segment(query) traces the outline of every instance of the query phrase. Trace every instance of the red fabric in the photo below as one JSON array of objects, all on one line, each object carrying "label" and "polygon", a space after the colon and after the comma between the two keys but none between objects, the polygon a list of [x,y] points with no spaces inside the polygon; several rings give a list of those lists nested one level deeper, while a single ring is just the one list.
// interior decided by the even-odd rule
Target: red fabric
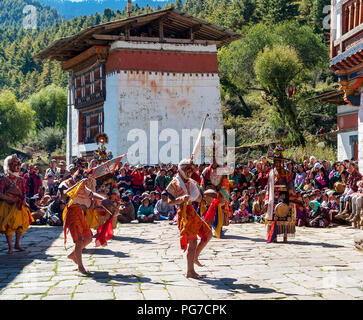
[{"label": "red fabric", "polygon": [[113,235],[113,225],[112,227],[113,214],[108,220],[97,229],[97,236],[95,242],[96,247],[100,246],[104,246],[106,245],[108,240],[112,239]]},{"label": "red fabric", "polygon": [[35,174],[31,174],[31,175],[28,173],[24,175],[24,181],[26,194],[29,195],[30,191],[30,187],[29,182],[30,179],[33,179],[34,187],[33,191],[33,195],[37,194],[39,190],[39,189],[42,185],[42,181],[40,177],[39,176]]},{"label": "red fabric", "polygon": [[277,235],[276,220],[271,224],[271,228],[269,234],[268,233],[267,243],[271,243],[272,242],[276,239]]},{"label": "red fabric", "polygon": [[199,186],[201,182],[201,178],[200,176],[197,172],[193,172],[193,174],[191,176],[192,179],[198,183]]},{"label": "red fabric", "polygon": [[209,208],[205,214],[204,217],[204,221],[206,221],[208,223],[213,223],[215,217],[216,211],[217,213],[218,205],[222,202],[217,198],[213,200]]},{"label": "red fabric", "polygon": [[135,170],[131,173],[130,177],[131,175],[131,180],[133,185],[139,186],[143,185],[144,181],[144,173],[141,173],[141,174],[136,170]]}]

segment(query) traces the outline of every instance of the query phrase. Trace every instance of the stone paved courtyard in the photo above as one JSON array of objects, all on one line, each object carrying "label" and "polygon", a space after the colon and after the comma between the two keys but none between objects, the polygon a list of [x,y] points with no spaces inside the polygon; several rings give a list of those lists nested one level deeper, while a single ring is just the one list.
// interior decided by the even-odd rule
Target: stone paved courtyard
[{"label": "stone paved courtyard", "polygon": [[265,227],[261,224],[242,224],[229,226],[224,240],[213,238],[201,256],[201,262],[205,264],[204,268],[195,267],[198,273],[208,276],[201,280],[187,279],[185,275],[186,267],[186,258],[179,246],[177,227],[164,222],[159,222],[154,224],[140,224],[118,225],[114,238],[105,248],[94,248],[94,241],[84,252],[84,263],[92,275],[84,276],[79,274],[75,264],[66,258],[73,248],[72,241],[68,236],[67,250],[64,249],[62,228],[54,227],[32,226],[25,234],[21,245],[27,248],[27,253],[15,252],[10,256],[6,254],[7,248],[5,237],[1,235],[0,252],[0,300],[26,299],[43,300],[100,300],[104,299],[133,300],[172,300],[265,299],[358,299],[363,300],[363,253],[355,249],[353,243],[354,236],[363,232],[348,226],[341,226],[327,229],[297,228],[296,237],[287,244],[267,244],[265,240]]}]

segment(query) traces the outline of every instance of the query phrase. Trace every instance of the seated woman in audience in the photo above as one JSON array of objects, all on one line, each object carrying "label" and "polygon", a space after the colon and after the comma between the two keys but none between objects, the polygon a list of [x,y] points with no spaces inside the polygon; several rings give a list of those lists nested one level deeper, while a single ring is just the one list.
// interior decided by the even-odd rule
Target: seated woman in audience
[{"label": "seated woman in audience", "polygon": [[143,198],[142,202],[137,212],[137,218],[139,222],[154,222],[154,221],[156,218],[156,216],[154,212],[154,208],[150,205],[150,200],[148,197],[144,197],[146,198]]}]

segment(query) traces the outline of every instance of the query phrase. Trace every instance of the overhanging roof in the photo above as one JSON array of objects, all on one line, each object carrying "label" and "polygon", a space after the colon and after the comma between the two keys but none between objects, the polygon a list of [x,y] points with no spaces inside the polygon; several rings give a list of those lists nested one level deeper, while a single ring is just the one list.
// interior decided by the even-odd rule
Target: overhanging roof
[{"label": "overhanging roof", "polygon": [[105,37],[105,35],[112,36],[120,36],[127,25],[132,29],[136,29],[149,24],[153,31],[158,32],[158,23],[154,23],[163,18],[163,29],[165,34],[176,35],[187,32],[193,27],[194,37],[195,40],[207,40],[219,42],[219,46],[229,43],[242,37],[241,35],[232,31],[191,16],[174,8],[169,8],[149,13],[140,15],[101,24],[84,29],[72,36],[56,40],[49,46],[34,56],[39,59],[54,59],[60,61],[65,61],[81,53],[94,45],[107,45],[116,40]]},{"label": "overhanging roof", "polygon": [[315,100],[319,100],[328,102],[332,104],[343,105],[347,104],[344,100],[344,91],[342,90],[330,90],[318,95],[312,97],[307,99],[308,101]]}]

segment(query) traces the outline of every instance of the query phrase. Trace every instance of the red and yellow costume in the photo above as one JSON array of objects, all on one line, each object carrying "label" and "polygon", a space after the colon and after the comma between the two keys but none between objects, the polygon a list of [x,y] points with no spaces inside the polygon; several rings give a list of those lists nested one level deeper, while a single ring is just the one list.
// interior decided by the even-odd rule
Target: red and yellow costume
[{"label": "red and yellow costume", "polygon": [[[69,192],[67,194],[70,198],[68,205],[65,208],[63,212],[63,217],[64,239],[64,244],[66,244],[66,240],[67,232],[68,230],[70,232],[74,243],[82,239],[93,235],[89,225],[87,222],[83,208],[78,204],[73,203],[77,197],[79,192],[84,188],[84,180],[81,183]],[[94,212],[90,212],[91,214]]]},{"label": "red and yellow costume", "polygon": [[[180,240],[181,248],[186,252],[188,245],[188,241],[196,239],[198,235],[204,242],[206,240],[211,230],[207,223],[198,215],[194,208],[192,204],[187,204],[186,202],[179,206],[178,205],[177,216],[177,223],[180,233]],[[179,175],[177,175],[170,183],[166,189],[169,195],[176,199],[177,198],[186,195],[196,194],[199,190],[198,186],[194,180],[189,179],[185,184]]]},{"label": "red and yellow costume", "polygon": [[19,201],[16,203],[9,203],[5,201],[0,199],[0,233],[4,234],[8,236],[12,235],[15,233],[22,234],[28,229],[30,225],[34,220],[29,209],[24,201],[25,197],[25,189],[24,178],[8,174],[0,177],[0,193],[17,198]]},{"label": "red and yellow costume", "polygon": [[204,191],[210,188],[214,190],[218,193],[218,199],[214,199],[211,205],[208,210],[204,204],[201,207],[201,214],[208,223],[212,223],[215,230],[215,234],[217,238],[221,238],[222,228],[224,226],[228,226],[230,217],[233,213],[231,208],[229,205],[229,195],[230,185],[227,175],[218,175],[218,168],[213,169],[211,164],[209,167],[204,170],[202,174],[201,185],[201,190]]}]

